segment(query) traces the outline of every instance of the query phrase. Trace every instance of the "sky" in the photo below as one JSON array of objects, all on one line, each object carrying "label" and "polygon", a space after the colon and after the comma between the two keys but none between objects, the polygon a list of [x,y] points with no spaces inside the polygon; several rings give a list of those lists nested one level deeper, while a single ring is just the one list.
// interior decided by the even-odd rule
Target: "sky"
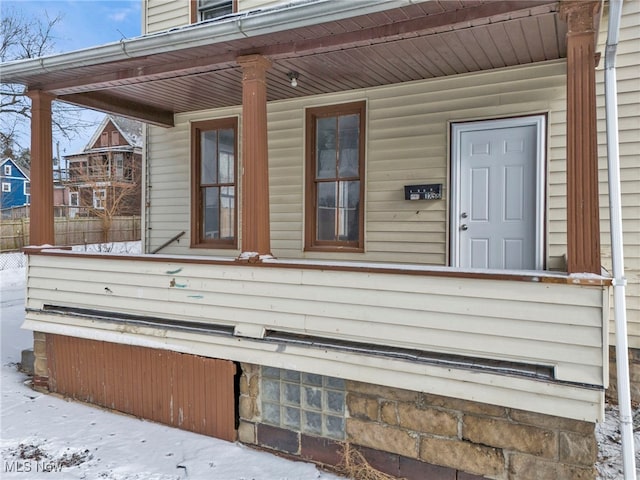
[{"label": "sky", "polygon": [[[0,15],[5,16],[12,11],[22,13],[27,17],[48,18],[61,17],[61,21],[57,23],[52,33],[55,53],[67,52],[119,41],[123,38],[133,38],[141,35],[142,25],[141,14],[142,0],[0,0]],[[87,129],[82,136],[71,141],[62,138],[54,138],[54,157],[56,153],[56,142],[60,142],[59,147],[61,156],[81,152],[105,114],[85,110],[82,119],[95,121],[95,127]]]}]

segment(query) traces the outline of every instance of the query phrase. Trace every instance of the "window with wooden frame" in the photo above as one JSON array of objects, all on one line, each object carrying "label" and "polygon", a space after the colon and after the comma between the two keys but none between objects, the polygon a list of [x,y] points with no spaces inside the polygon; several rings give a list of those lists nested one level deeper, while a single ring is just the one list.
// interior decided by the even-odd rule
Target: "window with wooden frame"
[{"label": "window with wooden frame", "polygon": [[364,252],[364,183],[366,102],[359,102],[306,109],[306,181],[305,250],[344,251]]},{"label": "window with wooden frame", "polygon": [[237,198],[236,194],[237,160],[237,135],[238,123],[237,118],[222,119],[192,123],[191,130],[192,160],[192,195],[191,246],[209,248],[237,248]]}]

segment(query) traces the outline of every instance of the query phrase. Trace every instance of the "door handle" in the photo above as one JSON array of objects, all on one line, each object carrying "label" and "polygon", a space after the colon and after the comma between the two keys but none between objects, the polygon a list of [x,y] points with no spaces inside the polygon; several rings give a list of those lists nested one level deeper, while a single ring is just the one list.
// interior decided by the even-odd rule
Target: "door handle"
[{"label": "door handle", "polygon": [[462,224],[460,227],[461,230],[466,231],[468,230],[468,228],[467,224]]}]

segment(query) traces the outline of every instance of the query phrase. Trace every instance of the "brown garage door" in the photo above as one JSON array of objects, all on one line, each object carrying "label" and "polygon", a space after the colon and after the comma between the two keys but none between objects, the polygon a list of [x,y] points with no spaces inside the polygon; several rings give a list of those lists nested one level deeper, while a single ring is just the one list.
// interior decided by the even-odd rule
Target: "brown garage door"
[{"label": "brown garage door", "polygon": [[49,387],[51,391],[76,399],[187,430],[231,441],[236,439],[235,421],[236,417],[234,378],[237,366],[232,362],[169,351],[47,334],[47,360],[49,372]]}]

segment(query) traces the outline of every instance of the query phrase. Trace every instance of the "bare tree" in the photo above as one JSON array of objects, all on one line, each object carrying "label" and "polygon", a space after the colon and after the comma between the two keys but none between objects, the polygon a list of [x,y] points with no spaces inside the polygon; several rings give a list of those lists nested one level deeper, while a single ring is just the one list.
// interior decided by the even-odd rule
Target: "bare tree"
[{"label": "bare tree", "polygon": [[89,154],[85,157],[70,162],[68,179],[66,183],[70,191],[77,194],[77,206],[89,215],[100,219],[102,236],[102,242],[109,242],[113,240],[110,235],[114,221],[117,217],[139,215],[141,206],[140,167],[140,159],[130,152],[125,153],[113,152],[105,152],[100,154]]},{"label": "bare tree", "polygon": [[[45,10],[43,18],[27,17],[15,8],[2,9],[2,18],[0,24],[0,63],[39,57],[54,53],[55,40],[53,34],[54,27],[63,19],[59,14],[52,18]],[[27,146],[30,116],[30,101],[26,95],[26,88],[22,85],[16,84],[0,83],[0,142],[4,155],[12,158]],[[54,135],[70,139],[81,130],[95,124],[81,120],[80,107],[54,101],[52,119]]]}]

